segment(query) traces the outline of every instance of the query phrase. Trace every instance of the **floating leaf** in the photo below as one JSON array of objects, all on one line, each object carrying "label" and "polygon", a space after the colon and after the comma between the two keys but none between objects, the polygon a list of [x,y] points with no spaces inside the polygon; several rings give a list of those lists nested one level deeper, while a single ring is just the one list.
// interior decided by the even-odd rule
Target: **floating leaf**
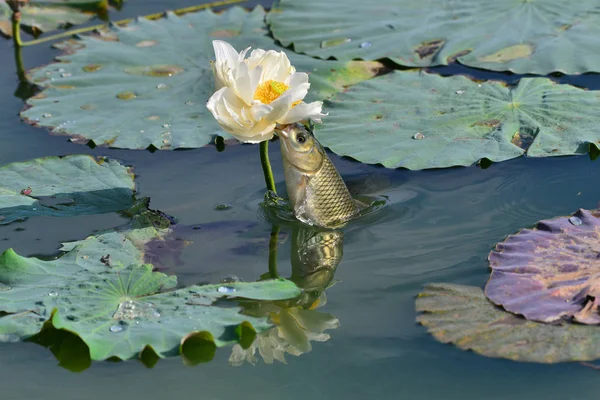
[{"label": "floating leaf", "polygon": [[[73,25],[84,23],[95,16],[94,12],[106,7],[106,0],[31,0],[21,8],[21,24],[35,35],[62,27],[70,24]],[[0,0],[0,32],[7,36],[12,36],[12,30],[11,19],[12,11],[5,0]]]},{"label": "floating leaf", "polygon": [[[209,10],[179,17],[169,13],[165,19],[153,21],[141,18],[127,27],[112,26],[110,32],[64,43],[62,47],[67,54],[60,57],[60,61],[31,72],[31,80],[47,89],[27,101],[31,108],[22,112],[22,116],[34,125],[50,127],[53,133],[72,135],[74,141],[86,143],[89,139],[99,145],[133,149],[142,149],[151,146],[161,149],[190,148],[203,146],[211,142],[216,135],[225,135],[205,106],[206,102],[215,90],[210,61],[214,59],[212,39],[225,39],[239,50],[249,47],[282,50],[268,37],[264,19],[264,10],[260,7],[249,13],[238,6],[218,15]],[[311,93],[307,100],[324,99],[348,85],[373,76],[382,65],[376,62],[350,62],[324,61],[287,52],[296,70],[310,73]]]},{"label": "floating leaf", "polygon": [[490,253],[489,258],[492,273],[485,289],[486,296],[493,302],[514,313],[523,315],[527,319],[544,322],[553,322],[573,318],[579,322],[589,324],[600,324],[600,316],[597,303],[600,299],[600,212],[595,211],[580,210],[571,216],[541,221],[532,229],[524,229],[496,245],[495,250]]},{"label": "floating leaf", "polygon": [[513,360],[546,363],[593,360],[600,358],[600,331],[598,327],[575,324],[553,325],[530,321],[505,311],[494,305],[486,298],[480,288],[448,284],[428,284],[416,300],[416,310],[421,313],[416,319],[438,340],[444,343],[451,343],[464,350],[472,350],[484,356],[505,358]]},{"label": "floating leaf", "polygon": [[[194,332],[209,332],[214,338],[215,346],[238,342],[235,327],[245,321],[251,323],[254,329],[260,332],[270,327],[265,318],[258,318],[242,315],[239,307],[219,307],[212,304],[218,299],[225,297],[237,297],[272,300],[285,299],[297,296],[300,292],[293,282],[278,280],[250,283],[231,283],[223,290],[223,285],[192,286],[174,291],[162,292],[175,287],[176,277],[152,271],[152,265],[130,265],[126,267],[109,267],[90,261],[92,255],[86,254],[85,246],[79,245],[57,260],[47,261],[22,257],[9,249],[0,256],[0,281],[6,289],[0,292],[0,309],[9,314],[0,318],[0,325],[8,318],[14,320],[21,316],[32,327],[25,332],[24,338],[40,330],[44,321],[50,317],[53,327],[76,333],[89,346],[91,359],[99,360],[115,357],[129,359],[138,355],[147,345],[161,357],[177,353],[183,338]],[[13,335],[24,334],[23,329]]]},{"label": "floating leaf", "polygon": [[600,121],[595,111],[600,105],[597,93],[555,83],[547,78],[524,78],[515,87],[508,87],[499,82],[476,83],[462,76],[444,78],[437,75],[414,72],[394,72],[358,84],[335,96],[329,107],[327,123],[317,127],[316,137],[336,154],[350,156],[364,163],[380,163],[389,168],[405,167],[412,170],[456,166],[468,166],[483,158],[495,161],[505,161],[525,154],[535,157],[580,154],[586,154],[591,146],[596,149],[600,140],[600,134],[596,128]]},{"label": "floating leaf", "polygon": [[30,161],[15,163],[0,167],[0,225],[34,216],[46,216],[63,217],[114,212],[129,208],[133,203],[134,183],[131,171],[114,160],[98,159],[85,155],[74,155],[76,156],[42,158]]},{"label": "floating leaf", "polygon": [[445,65],[454,60],[472,67],[499,71],[508,70],[518,73],[533,73],[543,75],[557,71],[567,74],[577,74],[600,70],[600,43],[596,40],[600,33],[600,7],[595,0],[581,0],[566,7],[563,0],[530,1],[497,1],[492,4],[478,0],[464,0],[449,2],[430,0],[416,2],[408,0],[382,0],[374,4],[357,0],[333,0],[325,2],[318,0],[280,0],[267,18],[275,38],[285,46],[292,44],[296,51],[325,59],[333,57],[339,60],[365,59],[372,60],[387,58],[405,66],[424,66]]}]

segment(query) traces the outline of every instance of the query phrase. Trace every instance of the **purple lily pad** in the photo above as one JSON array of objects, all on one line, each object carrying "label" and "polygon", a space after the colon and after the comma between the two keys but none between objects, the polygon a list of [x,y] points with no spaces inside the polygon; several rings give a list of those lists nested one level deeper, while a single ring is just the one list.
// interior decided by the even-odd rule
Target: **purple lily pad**
[{"label": "purple lily pad", "polygon": [[564,319],[586,324],[600,324],[600,316],[598,305],[600,298],[600,211],[589,211],[581,209],[569,217],[563,217],[538,222],[534,229],[524,229],[498,244],[488,257],[492,273],[485,288],[485,295],[494,303],[513,313],[523,315],[526,319],[549,323]]}]

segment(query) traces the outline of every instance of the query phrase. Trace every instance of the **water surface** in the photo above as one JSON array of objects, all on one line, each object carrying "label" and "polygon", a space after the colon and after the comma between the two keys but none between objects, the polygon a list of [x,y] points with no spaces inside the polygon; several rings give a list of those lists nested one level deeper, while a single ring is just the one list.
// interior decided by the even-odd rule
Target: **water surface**
[{"label": "water surface", "polygon": [[[362,189],[389,196],[388,208],[374,220],[353,222],[345,231],[344,256],[334,278],[340,282],[327,291],[328,303],[319,310],[337,316],[342,326],[329,332],[331,340],[313,344],[313,351],[297,357],[286,356],[288,364],[229,366],[230,348],[219,349],[213,362],[195,367],[184,366],[180,358],[165,359],[149,370],[136,361],[120,363],[98,362],[79,375],[61,368],[48,350],[33,344],[0,344],[0,374],[3,378],[2,399],[26,399],[65,400],[124,398],[140,399],[189,398],[230,399],[242,396],[248,399],[373,399],[396,398],[419,399],[596,399],[600,384],[598,372],[577,364],[541,365],[486,358],[438,343],[415,323],[414,298],[427,281],[483,286],[488,276],[486,256],[494,244],[521,228],[531,226],[538,220],[571,213],[580,208],[596,208],[600,199],[598,164],[585,156],[547,159],[520,159],[493,165],[485,170],[476,167],[416,172],[369,166],[330,155],[344,177]],[[257,146],[235,145],[220,153],[213,147],[185,151],[155,152],[87,148],[20,122],[18,114],[24,102],[13,94],[18,89],[10,41],[0,41],[0,165],[46,156],[84,153],[109,156],[134,167],[140,196],[151,197],[152,206],[178,218],[181,225],[204,224],[181,254],[182,265],[170,267],[166,272],[177,274],[181,285],[217,281],[232,273],[245,280],[255,280],[268,270],[268,241],[272,226],[259,213],[264,187]],[[0,227],[0,251],[13,246],[21,255],[54,255],[60,242],[81,239],[97,230],[114,227],[125,221],[116,214],[57,219],[45,217]],[[114,19],[194,5],[197,1],[130,1]],[[28,68],[47,63],[58,53],[45,45],[24,49],[24,62]],[[283,226],[277,262],[282,276],[290,276],[290,268],[290,227]],[[465,73],[515,82],[515,75],[491,74],[456,66],[437,70],[446,73]],[[597,88],[600,82],[594,74],[581,77],[562,77],[561,81]],[[279,188],[284,187],[278,146],[271,146],[271,156]],[[220,212],[213,207],[221,202],[233,206]]]}]

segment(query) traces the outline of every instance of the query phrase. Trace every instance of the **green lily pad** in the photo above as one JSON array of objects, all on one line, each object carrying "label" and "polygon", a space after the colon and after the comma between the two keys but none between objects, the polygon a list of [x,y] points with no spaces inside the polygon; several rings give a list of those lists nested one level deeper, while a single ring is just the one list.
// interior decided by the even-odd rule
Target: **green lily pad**
[{"label": "green lily pad", "polygon": [[33,216],[46,216],[65,217],[81,215],[109,213],[126,209],[132,206],[134,189],[133,175],[130,169],[113,160],[97,159],[84,154],[64,157],[51,157],[16,163],[0,167],[0,225],[6,224]]},{"label": "green lily pad", "polygon": [[[21,8],[21,24],[30,32],[35,35],[60,28],[69,25],[75,25],[85,23],[97,14],[93,12],[106,7],[106,1],[102,0],[31,0],[29,3]],[[7,36],[13,36],[11,20],[12,11],[5,0],[0,0],[0,32]]]},{"label": "green lily pad", "polygon": [[267,18],[275,38],[285,46],[293,44],[295,51],[326,59],[332,57],[341,60],[363,59],[372,60],[387,58],[406,66],[424,66],[445,65],[454,60],[469,66],[498,71],[508,70],[518,73],[531,73],[543,75],[557,71],[567,74],[577,74],[600,70],[600,44],[597,40],[600,30],[600,8],[595,0],[581,0],[566,7],[562,0],[530,1],[498,1],[491,4],[477,0],[446,2],[430,0],[416,2],[408,0],[381,0],[374,4],[357,0],[333,0],[325,2],[317,0],[280,0]]},{"label": "green lily pad", "polygon": [[[225,39],[239,50],[249,47],[282,50],[268,36],[264,20],[265,12],[260,6],[248,13],[238,6],[218,15],[209,10],[178,17],[171,13],[161,20],[153,21],[141,18],[127,27],[113,26],[109,32],[64,43],[61,47],[67,54],[60,57],[58,62],[30,72],[32,81],[44,87],[45,91],[27,101],[30,107],[21,114],[29,123],[51,128],[52,133],[70,135],[73,141],[86,143],[89,139],[98,145],[132,149],[143,149],[151,146],[161,149],[189,148],[200,147],[210,143],[216,135],[226,136],[205,106],[206,102],[215,90],[210,60],[214,60],[212,39]],[[316,60],[309,57],[287,52],[296,70],[310,73],[311,89],[307,101],[326,98],[348,85],[373,76],[382,65],[375,62],[345,62]]]},{"label": "green lily pad", "polygon": [[416,301],[416,310],[421,313],[417,319],[436,339],[444,343],[450,343],[464,350],[471,350],[484,356],[505,358],[513,360],[544,363],[554,363],[570,361],[588,361],[600,358],[600,330],[596,326],[573,324],[552,325],[538,322],[528,321],[521,317],[507,312],[491,303],[480,288],[449,284],[436,284],[426,284],[424,291],[420,293]]},{"label": "green lily pad", "polygon": [[463,76],[441,77],[437,75],[415,72],[393,72],[386,75],[362,82],[335,96],[328,106],[329,116],[326,123],[316,126],[316,136],[320,142],[337,154],[351,157],[365,163],[379,163],[389,168],[403,167],[414,170],[455,166],[468,166],[484,158],[498,162],[525,155],[537,157],[584,154],[593,149],[597,151],[600,135],[597,129],[600,119],[596,111],[600,105],[598,92],[582,90],[568,85],[557,84],[547,78],[523,78],[517,86],[509,87],[502,83],[492,81],[477,83]]},{"label": "green lily pad", "polygon": [[[148,346],[161,357],[178,353],[183,338],[194,332],[209,332],[217,347],[239,341],[234,328],[244,322],[249,322],[257,333],[271,327],[266,318],[256,318],[240,314],[241,308],[233,306],[221,307],[213,304],[216,300],[226,297],[273,300],[290,298],[299,295],[300,291],[292,282],[281,280],[221,285],[192,286],[173,291],[166,291],[176,285],[176,277],[152,271],[152,265],[108,266],[92,261],[84,246],[78,245],[62,257],[52,261],[21,257],[9,248],[0,257],[0,310],[8,314],[0,319],[3,333],[12,339],[19,336],[23,339],[41,330],[44,321],[50,318],[54,327],[76,333],[89,346],[91,359],[99,360],[115,357],[126,360],[135,357]],[[8,333],[7,325],[20,328]]]}]

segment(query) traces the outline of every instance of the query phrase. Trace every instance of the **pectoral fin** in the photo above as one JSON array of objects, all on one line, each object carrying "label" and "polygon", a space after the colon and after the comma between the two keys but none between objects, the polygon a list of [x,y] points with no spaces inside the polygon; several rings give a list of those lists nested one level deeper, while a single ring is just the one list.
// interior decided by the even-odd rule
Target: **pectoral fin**
[{"label": "pectoral fin", "polygon": [[298,181],[298,182],[294,189],[294,193],[290,193],[289,195],[292,200],[292,205],[296,214],[302,209],[306,201],[306,195],[309,179],[306,175],[302,175]]}]

